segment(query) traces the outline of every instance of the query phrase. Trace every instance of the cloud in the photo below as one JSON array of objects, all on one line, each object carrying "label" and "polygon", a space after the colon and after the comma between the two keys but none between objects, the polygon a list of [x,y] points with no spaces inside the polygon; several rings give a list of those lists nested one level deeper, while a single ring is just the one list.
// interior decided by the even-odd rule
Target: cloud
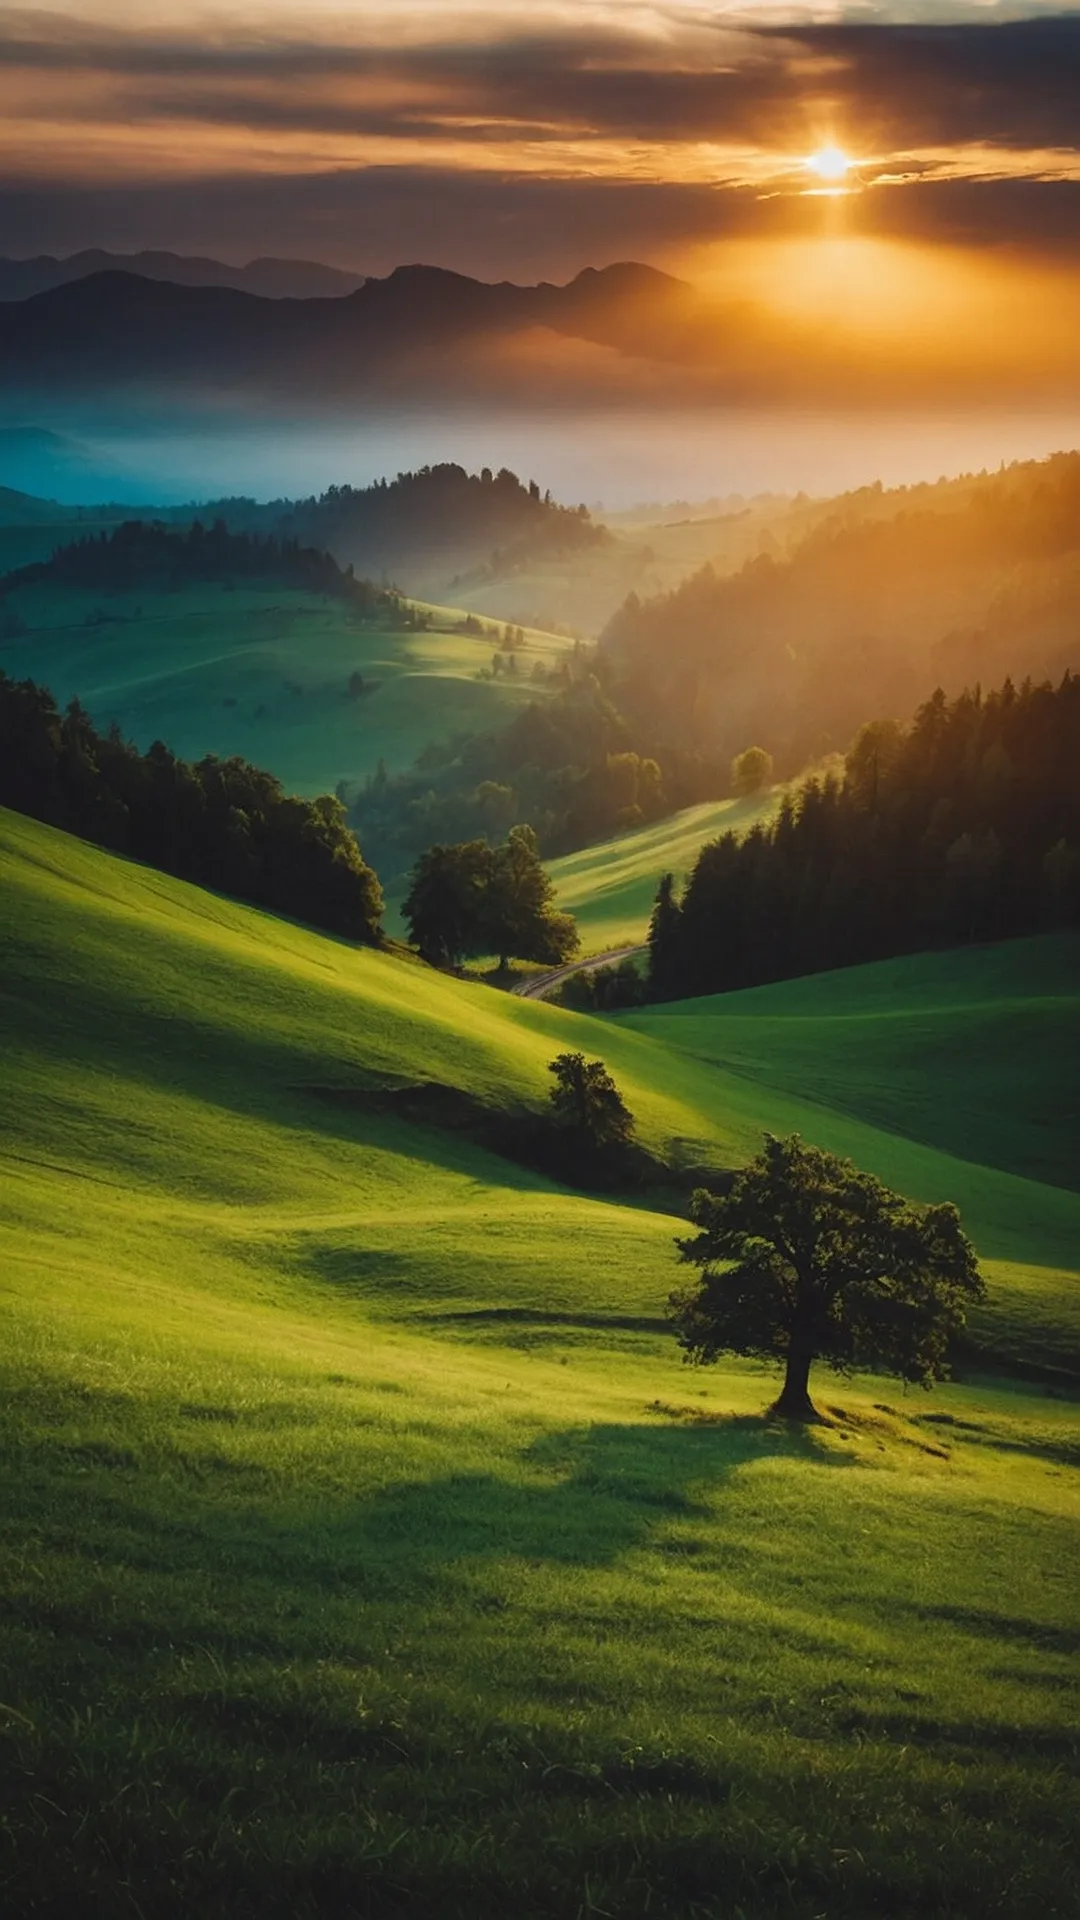
[{"label": "cloud", "polygon": [[378,271],[412,255],[488,274],[567,275],[588,262],[632,255],[659,260],[710,237],[812,231],[822,208],[801,198],[800,154],[836,138],[861,158],[855,181],[869,190],[845,204],[850,228],[978,245],[1009,243],[1080,253],[1080,15],[1003,20],[993,12],[942,21],[939,5],[915,21],[790,19],[778,24],[748,2],[741,17],[696,5],[597,0],[528,10],[511,5],[379,7],[308,17],[283,2],[259,14],[185,27],[94,15],[8,9],[0,23],[0,226],[0,250],[167,244],[229,253],[312,252]]},{"label": "cloud", "polygon": [[46,109],[51,76],[59,115],[73,125],[113,106],[137,117],[196,119],[207,129],[234,126],[442,138],[450,125],[467,142],[486,128],[507,140],[592,142],[747,143],[767,151],[794,139],[825,112],[889,150],[974,144],[1033,150],[1080,146],[1080,17],[922,25],[840,24],[705,28],[694,14],[670,12],[664,33],[645,31],[639,9],[630,7],[623,24],[585,8],[580,26],[561,19],[522,28],[508,11],[491,38],[431,36],[392,46],[383,39],[300,31],[205,33],[93,26],[78,16],[10,11],[0,29],[0,75],[29,80]]},{"label": "cloud", "polygon": [[1075,149],[1080,145],[1080,15],[983,23],[962,22],[934,25],[833,24],[800,28],[799,44],[834,62],[837,92],[861,122],[875,127],[883,144],[902,147],[982,145],[1022,150]]}]

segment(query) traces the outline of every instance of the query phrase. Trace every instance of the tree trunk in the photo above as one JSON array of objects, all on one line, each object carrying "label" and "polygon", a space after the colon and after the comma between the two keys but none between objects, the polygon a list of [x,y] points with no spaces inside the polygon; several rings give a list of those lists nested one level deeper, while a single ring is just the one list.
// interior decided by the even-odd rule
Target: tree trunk
[{"label": "tree trunk", "polygon": [[820,1417],[809,1397],[808,1382],[813,1356],[808,1350],[792,1346],[788,1352],[784,1385],[781,1393],[771,1411],[786,1418],[804,1421],[817,1421]]}]

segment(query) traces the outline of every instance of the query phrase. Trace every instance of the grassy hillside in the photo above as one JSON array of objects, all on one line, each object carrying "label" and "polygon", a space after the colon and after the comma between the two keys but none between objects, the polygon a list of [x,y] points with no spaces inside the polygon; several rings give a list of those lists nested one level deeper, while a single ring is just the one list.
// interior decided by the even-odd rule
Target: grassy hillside
[{"label": "grassy hillside", "polygon": [[[3,979],[0,1443],[5,1892],[19,1915],[159,1916],[478,1915],[717,1912],[787,1915],[1062,1913],[1074,1819],[1075,1494],[1067,1472],[1080,1440],[1071,1402],[977,1382],[918,1397],[868,1379],[821,1388],[834,1424],[795,1437],[760,1418],[772,1375],[751,1365],[687,1375],[654,1325],[674,1278],[671,1217],[563,1192],[448,1133],[393,1119],[367,1098],[373,1085],[437,1078],[494,1102],[544,1096],[546,1060],[566,1044],[604,1052],[652,1144],[728,1162],[750,1150],[760,1126],[797,1124],[926,1192],[964,1180],[972,1230],[997,1260],[995,1328],[1064,1351],[1075,1284],[1051,1271],[1079,1241],[1080,1197],[976,1166],[804,1100],[747,1066],[735,1073],[627,1025],[587,1021],[321,938],[100,853],[31,821],[0,815],[0,871],[9,937]],[[1033,991],[1051,963],[1031,949]]]},{"label": "grassy hillside", "polygon": [[583,953],[595,953],[644,941],[659,879],[670,870],[681,883],[691,869],[702,847],[726,831],[743,832],[758,820],[768,818],[777,804],[779,789],[765,795],[703,804],[548,863],[548,872],[555,883],[558,907],[575,915],[581,932]]},{"label": "grassy hillside", "polygon": [[[310,795],[373,774],[381,757],[391,771],[406,769],[429,742],[500,725],[539,690],[529,676],[538,660],[549,666],[570,642],[530,631],[518,658],[519,677],[480,680],[477,673],[490,667],[494,642],[460,633],[461,613],[434,609],[431,632],[395,631],[361,624],[337,601],[282,587],[191,585],[177,592],[102,593],[43,582],[11,589],[2,604],[24,631],[0,640],[0,667],[50,686],[61,702],[77,694],[98,725],[113,721],[144,750],[158,736],[184,758],[238,753],[275,773],[293,790]],[[349,676],[357,670],[375,689],[356,701],[348,696]]]},{"label": "grassy hillside", "polygon": [[1075,1067],[1080,1054],[1080,935],[1064,933],[963,950],[923,954],[730,994],[677,1002],[627,1017],[624,1023],[737,1073],[943,1150],[951,1155],[1080,1191],[1080,1094]]}]

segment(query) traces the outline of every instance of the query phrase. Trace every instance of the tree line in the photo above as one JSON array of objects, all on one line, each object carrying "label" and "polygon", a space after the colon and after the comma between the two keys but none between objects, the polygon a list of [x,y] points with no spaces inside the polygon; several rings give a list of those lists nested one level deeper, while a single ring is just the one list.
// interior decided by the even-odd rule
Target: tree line
[{"label": "tree line", "polygon": [[51,580],[62,584],[109,593],[136,590],[174,590],[195,583],[267,582],[340,600],[361,618],[385,617],[398,625],[406,611],[400,595],[353,576],[352,567],[342,569],[331,554],[288,537],[232,532],[221,518],[206,526],[198,520],[181,529],[160,522],[134,519],[59,547],[50,559],[15,570],[0,580],[0,590]]},{"label": "tree line", "polygon": [[[0,806],[7,806],[184,879],[351,939],[379,944],[383,896],[376,874],[363,858],[340,801],[332,795],[310,800],[287,794],[276,777],[237,757],[184,762],[157,740],[144,755],[115,728],[99,732],[77,700],[61,712],[49,690],[0,674]],[[522,826],[494,847],[485,841],[429,847],[414,868],[403,912],[421,956],[435,966],[455,966],[465,958],[493,952],[505,967],[511,957],[558,965],[579,946],[575,922],[553,908],[553,886],[541,865],[535,835]]]},{"label": "tree line", "polygon": [[287,794],[278,779],[239,758],[222,759],[209,755],[192,765],[156,741],[144,755],[114,728],[100,734],[76,700],[61,713],[50,693],[29,680],[15,681],[0,672],[0,803],[185,879],[353,940],[378,943],[383,900],[376,874],[365,862],[340,802],[331,795],[310,800]]},{"label": "tree line", "polygon": [[508,468],[470,473],[455,462],[431,464],[361,488],[336,484],[317,497],[260,503],[244,498],[220,500],[209,507],[231,526],[313,543],[366,568],[405,568],[433,552],[455,553],[459,559],[482,561],[485,574],[505,572],[539,553],[556,554],[583,550],[611,540],[606,529],[593,523],[584,505],[570,507],[559,504],[534,481],[524,482]]},{"label": "tree line", "polygon": [[1066,673],[1059,686],[1006,683],[988,695],[969,691],[950,701],[939,689],[906,727],[889,720],[863,725],[845,759],[843,775],[811,780],[784,799],[774,820],[740,839],[729,832],[703,848],[680,899],[669,874],[661,884],[649,929],[650,995],[659,1000],[730,990],[933,947],[1004,938],[1048,927],[1080,925],[1080,677]]}]

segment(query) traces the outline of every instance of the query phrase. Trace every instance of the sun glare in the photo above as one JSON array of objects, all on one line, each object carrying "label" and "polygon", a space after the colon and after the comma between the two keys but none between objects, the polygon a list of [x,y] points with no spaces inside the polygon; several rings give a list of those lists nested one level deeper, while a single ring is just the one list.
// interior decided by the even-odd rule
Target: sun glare
[{"label": "sun glare", "polygon": [[825,182],[834,183],[842,181],[850,170],[852,163],[848,156],[836,146],[826,146],[808,157],[805,163],[808,169],[818,178]]}]

